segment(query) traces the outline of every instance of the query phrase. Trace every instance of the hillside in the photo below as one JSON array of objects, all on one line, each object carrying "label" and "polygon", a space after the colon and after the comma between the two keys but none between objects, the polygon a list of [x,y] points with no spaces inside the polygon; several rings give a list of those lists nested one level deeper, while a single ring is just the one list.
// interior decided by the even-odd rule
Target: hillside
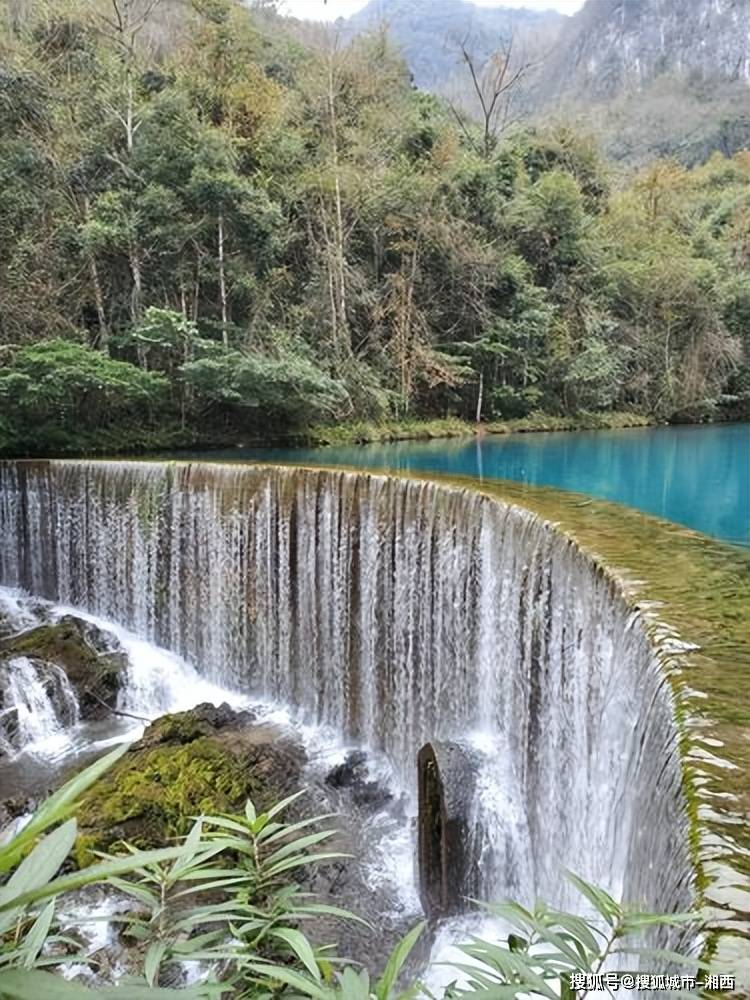
[{"label": "hillside", "polygon": [[[100,17],[105,6],[51,1],[0,10],[0,454],[168,449],[174,446],[280,440],[309,434],[310,426],[440,420],[530,421],[533,426],[608,419],[691,420],[746,412],[750,390],[750,155],[716,156],[693,170],[658,162],[634,177],[618,176],[587,136],[567,127],[517,131],[498,142],[413,86],[406,67],[379,34],[333,45],[304,45],[283,20],[226,0],[186,13],[179,1],[125,10],[123,24]],[[182,11],[181,32],[169,30]]]},{"label": "hillside", "polygon": [[535,113],[579,114],[602,131],[608,151],[618,157],[641,163],[654,155],[674,154],[686,162],[699,162],[716,149],[729,155],[750,142],[750,0],[589,0],[577,15],[563,22],[557,41],[536,79],[530,105]]},{"label": "hillside", "polygon": [[445,93],[462,73],[455,46],[459,40],[470,37],[473,50],[482,58],[487,58],[497,47],[499,39],[507,39],[512,33],[520,36],[526,46],[550,49],[566,18],[554,10],[540,11],[509,7],[492,8],[476,6],[464,0],[436,0],[432,3],[421,0],[370,0],[366,7],[345,22],[345,33],[351,36],[385,22],[411,69],[416,85],[424,89]]},{"label": "hillside", "polygon": [[601,135],[608,154],[638,164],[660,155],[674,155],[688,163],[700,162],[716,149],[729,155],[750,143],[750,0],[589,0],[575,16],[508,8],[482,8],[462,0],[374,0],[342,26],[348,36],[385,22],[408,63],[418,86],[446,96],[471,111],[472,107],[471,83],[456,54],[456,40],[468,38],[480,63],[514,34],[518,59],[535,64],[519,96],[525,118],[574,120]]}]

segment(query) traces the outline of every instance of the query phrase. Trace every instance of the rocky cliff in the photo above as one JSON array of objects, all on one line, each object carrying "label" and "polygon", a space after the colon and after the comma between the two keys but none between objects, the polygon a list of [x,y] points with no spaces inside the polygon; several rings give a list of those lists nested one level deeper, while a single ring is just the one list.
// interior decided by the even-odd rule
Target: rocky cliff
[{"label": "rocky cliff", "polygon": [[572,17],[537,11],[479,7],[462,0],[373,0],[345,25],[349,34],[385,22],[412,69],[417,85],[445,95],[471,109],[471,85],[455,53],[455,40],[469,37],[480,62],[514,33],[526,58],[537,66],[528,78],[521,104],[527,119],[573,118],[599,133],[609,154],[638,164],[657,155],[674,155],[689,163],[699,161],[717,149],[729,154],[750,143],[750,0],[590,0]]},{"label": "rocky cliff", "polygon": [[583,8],[563,24],[556,44],[540,75],[539,100],[559,100],[571,95],[589,101],[615,98],[626,92],[641,90],[666,74],[692,86],[702,82],[735,82],[750,85],[750,0],[588,0]]}]

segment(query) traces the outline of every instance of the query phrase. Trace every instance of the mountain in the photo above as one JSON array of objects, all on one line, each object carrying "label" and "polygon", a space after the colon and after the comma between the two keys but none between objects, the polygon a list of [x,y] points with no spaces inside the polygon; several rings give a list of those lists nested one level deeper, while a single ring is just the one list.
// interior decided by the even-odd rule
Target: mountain
[{"label": "mountain", "polygon": [[730,154],[750,144],[750,0],[588,0],[582,9],[562,25],[557,41],[533,82],[528,108],[538,116],[577,117],[600,134],[609,153],[618,158],[638,163],[659,155],[672,155],[690,164],[701,161],[716,150]]},{"label": "mountain", "polygon": [[552,11],[479,7],[463,0],[372,0],[363,10],[339,25],[348,36],[384,22],[409,63],[417,86],[447,96],[468,110],[472,107],[471,81],[456,54],[457,41],[468,38],[480,63],[513,34],[517,50],[536,67],[527,77],[520,103],[529,120],[573,120],[599,134],[608,153],[636,165],[658,155],[673,155],[688,163],[700,162],[717,149],[729,154],[750,144],[750,0],[590,0],[571,18]]},{"label": "mountain", "polygon": [[410,67],[416,84],[423,89],[445,93],[448,83],[455,78],[460,64],[456,50],[456,43],[468,37],[476,54],[484,60],[512,35],[537,45],[545,38],[550,44],[566,20],[565,16],[553,10],[533,11],[525,8],[499,7],[493,8],[477,6],[465,0],[371,0],[364,8],[345,22],[345,32],[350,35],[365,31],[379,24],[386,23],[392,38],[399,46]]},{"label": "mountain", "polygon": [[704,82],[739,82],[750,85],[750,0],[589,0],[582,9],[563,25],[555,47],[544,68],[542,85],[545,97],[560,100],[572,96],[590,101],[612,99],[627,91],[641,91],[659,77],[671,76],[688,85]]}]

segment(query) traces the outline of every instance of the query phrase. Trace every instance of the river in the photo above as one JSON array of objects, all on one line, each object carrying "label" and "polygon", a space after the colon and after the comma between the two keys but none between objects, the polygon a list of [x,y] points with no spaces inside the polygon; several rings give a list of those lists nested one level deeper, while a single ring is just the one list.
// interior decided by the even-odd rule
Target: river
[{"label": "river", "polygon": [[555,487],[621,503],[732,543],[750,546],[750,423],[583,432],[488,435],[483,437],[302,449],[245,449],[195,454],[216,460],[260,460],[465,475],[481,479],[505,479]]}]

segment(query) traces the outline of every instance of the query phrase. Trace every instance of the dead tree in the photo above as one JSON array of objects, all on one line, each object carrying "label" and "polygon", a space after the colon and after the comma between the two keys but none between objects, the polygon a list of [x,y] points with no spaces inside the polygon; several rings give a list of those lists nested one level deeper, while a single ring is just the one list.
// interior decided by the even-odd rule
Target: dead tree
[{"label": "dead tree", "polygon": [[[462,131],[473,149],[486,160],[490,158],[502,133],[513,122],[512,113],[522,82],[533,64],[517,53],[515,36],[512,32],[484,61],[472,50],[471,39],[467,36],[457,42],[457,48],[462,62],[467,68],[471,83],[472,99],[476,114],[461,110],[452,100],[450,105]],[[481,142],[477,142],[468,122],[470,118],[478,118],[482,128]]]}]

